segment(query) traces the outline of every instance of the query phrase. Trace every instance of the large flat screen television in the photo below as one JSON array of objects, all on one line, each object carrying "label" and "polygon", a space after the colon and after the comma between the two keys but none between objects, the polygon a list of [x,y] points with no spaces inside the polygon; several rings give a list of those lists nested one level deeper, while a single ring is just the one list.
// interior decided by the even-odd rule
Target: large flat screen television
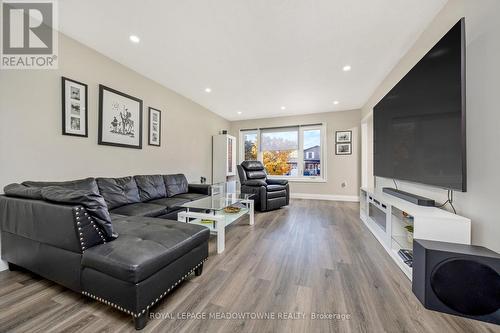
[{"label": "large flat screen television", "polygon": [[452,190],[466,191],[466,150],[465,127],[465,38],[464,19],[462,19],[414,66],[411,70],[374,108],[374,172],[375,176],[426,184]]}]

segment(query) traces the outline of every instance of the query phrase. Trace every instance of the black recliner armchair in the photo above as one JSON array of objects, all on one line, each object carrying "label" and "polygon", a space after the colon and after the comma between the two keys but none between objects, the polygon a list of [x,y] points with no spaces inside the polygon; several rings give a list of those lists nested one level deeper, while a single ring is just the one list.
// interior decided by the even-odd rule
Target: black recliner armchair
[{"label": "black recliner armchair", "polygon": [[267,174],[263,165],[260,161],[244,161],[239,165],[237,166],[239,177],[241,184],[241,192],[256,195],[253,197],[256,210],[263,211],[268,211],[280,208],[289,204],[290,193],[288,181],[286,180],[272,179],[267,178]]}]

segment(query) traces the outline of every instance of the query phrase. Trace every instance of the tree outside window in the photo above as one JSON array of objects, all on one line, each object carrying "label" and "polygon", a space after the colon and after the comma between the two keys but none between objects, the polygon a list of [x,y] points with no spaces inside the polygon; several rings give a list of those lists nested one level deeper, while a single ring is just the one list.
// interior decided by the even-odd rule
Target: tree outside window
[{"label": "tree outside window", "polygon": [[244,145],[244,159],[247,160],[257,160],[258,156],[257,138],[257,134],[255,133],[246,133],[243,135]]},{"label": "tree outside window", "polygon": [[281,129],[265,131],[261,132],[262,161],[267,172],[269,175],[286,176],[297,176],[298,129],[299,128],[291,128],[289,129]]}]

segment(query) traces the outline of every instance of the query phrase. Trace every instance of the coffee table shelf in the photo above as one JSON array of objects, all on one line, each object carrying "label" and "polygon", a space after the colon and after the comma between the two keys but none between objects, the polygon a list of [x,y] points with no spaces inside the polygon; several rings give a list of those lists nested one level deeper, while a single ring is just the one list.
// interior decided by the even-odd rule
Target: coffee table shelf
[{"label": "coffee table shelf", "polygon": [[[225,218],[225,225],[227,226],[238,220],[245,215],[249,215],[249,209],[243,208],[237,213],[227,213],[223,212],[222,214]],[[197,224],[209,228],[212,234],[216,234],[216,223],[214,219],[212,223],[204,222],[201,221],[203,220],[210,220],[211,218],[206,217],[208,218],[195,218],[189,221],[189,223],[193,224]]]},{"label": "coffee table shelf", "polygon": [[[178,221],[188,223],[201,225],[208,228],[212,234],[217,235],[217,253],[222,253],[225,248],[225,228],[245,215],[249,215],[249,225],[254,225],[254,201],[250,198],[254,195],[248,194],[231,193],[229,194],[220,194],[186,203],[181,206],[187,210],[178,213]],[[230,206],[236,206],[242,209],[236,213],[226,213],[223,209]],[[201,221],[204,220],[212,220],[212,223],[206,223]]]}]

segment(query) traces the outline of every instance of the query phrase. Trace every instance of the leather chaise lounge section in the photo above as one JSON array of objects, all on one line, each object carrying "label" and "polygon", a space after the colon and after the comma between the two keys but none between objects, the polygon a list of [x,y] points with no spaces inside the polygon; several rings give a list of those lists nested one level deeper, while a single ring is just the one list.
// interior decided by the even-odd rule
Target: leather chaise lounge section
[{"label": "leather chaise lounge section", "polygon": [[[150,309],[191,273],[201,275],[203,263],[208,257],[209,229],[200,226],[169,220],[174,219],[182,203],[209,195],[210,187],[206,185],[189,185],[183,175],[153,175],[116,178],[89,178],[84,180],[52,183],[44,182],[29,182],[7,186],[4,190],[6,195],[0,196],[1,247],[2,259],[7,261],[11,269],[22,267],[84,295],[91,297],[131,315],[134,319],[136,329],[142,329],[146,324]],[[100,219],[110,218],[113,234],[103,228]],[[69,193],[69,197],[60,198],[62,194]],[[74,199],[83,198],[81,203]]]}]

